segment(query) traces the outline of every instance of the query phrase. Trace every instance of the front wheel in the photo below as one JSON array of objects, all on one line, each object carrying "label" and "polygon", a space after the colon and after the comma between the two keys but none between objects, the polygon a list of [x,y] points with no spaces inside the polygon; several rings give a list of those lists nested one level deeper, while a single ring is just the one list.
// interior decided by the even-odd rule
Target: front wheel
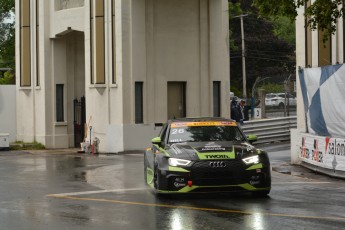
[{"label": "front wheel", "polygon": [[157,163],[155,163],[154,168],[154,179],[153,177],[154,188],[158,190],[159,186],[158,177],[158,167]]}]

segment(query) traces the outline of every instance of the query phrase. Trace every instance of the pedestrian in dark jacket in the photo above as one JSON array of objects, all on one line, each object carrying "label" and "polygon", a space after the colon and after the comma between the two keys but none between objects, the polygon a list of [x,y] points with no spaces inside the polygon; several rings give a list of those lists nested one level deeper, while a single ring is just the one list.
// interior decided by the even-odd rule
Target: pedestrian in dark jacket
[{"label": "pedestrian in dark jacket", "polygon": [[248,121],[249,119],[248,106],[247,108],[246,103],[244,99],[242,99],[239,104],[237,108],[239,116],[239,120],[237,121]]},{"label": "pedestrian in dark jacket", "polygon": [[238,106],[237,97],[233,97],[232,101],[231,102],[231,119],[237,121],[239,121],[240,117],[240,116],[238,112]]}]

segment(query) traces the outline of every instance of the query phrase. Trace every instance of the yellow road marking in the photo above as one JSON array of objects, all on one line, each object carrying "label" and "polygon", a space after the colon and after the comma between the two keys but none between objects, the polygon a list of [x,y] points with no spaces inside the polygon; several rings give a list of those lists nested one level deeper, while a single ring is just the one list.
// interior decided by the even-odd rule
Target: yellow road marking
[{"label": "yellow road marking", "polygon": [[294,215],[290,214],[268,213],[268,212],[247,211],[233,210],[223,209],[207,208],[188,206],[183,206],[163,204],[146,203],[140,202],[135,202],[116,200],[105,199],[93,198],[86,198],[70,196],[65,196],[53,194],[51,194],[46,196],[51,197],[63,199],[78,200],[89,201],[104,202],[120,204],[134,205],[154,207],[158,207],[176,209],[184,209],[202,211],[218,212],[227,213],[231,213],[247,215],[259,214],[267,216],[286,217],[302,219],[311,219],[332,220],[345,221],[345,217],[331,217],[327,216],[323,217],[319,216]]}]

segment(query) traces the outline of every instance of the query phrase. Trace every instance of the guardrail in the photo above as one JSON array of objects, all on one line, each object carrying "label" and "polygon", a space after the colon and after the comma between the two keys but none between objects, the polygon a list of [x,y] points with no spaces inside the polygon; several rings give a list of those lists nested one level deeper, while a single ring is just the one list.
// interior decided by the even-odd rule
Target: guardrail
[{"label": "guardrail", "polygon": [[263,143],[267,143],[281,141],[290,141],[290,129],[297,127],[297,116],[290,116],[288,117],[266,119],[246,121],[244,123],[241,127],[246,135],[253,134],[257,136],[258,140],[255,144]]}]

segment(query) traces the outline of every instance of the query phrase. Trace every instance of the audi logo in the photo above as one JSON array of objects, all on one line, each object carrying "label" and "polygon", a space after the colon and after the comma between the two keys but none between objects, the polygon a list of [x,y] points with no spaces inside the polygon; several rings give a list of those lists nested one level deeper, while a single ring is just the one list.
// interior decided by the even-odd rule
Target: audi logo
[{"label": "audi logo", "polygon": [[212,161],[214,162],[210,162],[209,165],[211,168],[225,168],[226,166],[226,162],[222,161]]}]

